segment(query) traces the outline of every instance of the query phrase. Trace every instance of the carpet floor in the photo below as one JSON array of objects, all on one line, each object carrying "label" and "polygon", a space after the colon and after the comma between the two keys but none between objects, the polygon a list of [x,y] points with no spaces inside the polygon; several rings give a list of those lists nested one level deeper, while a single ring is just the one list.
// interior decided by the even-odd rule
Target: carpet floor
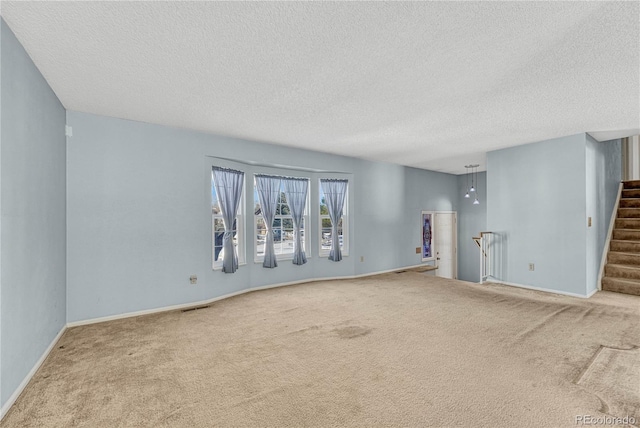
[{"label": "carpet floor", "polygon": [[583,418],[635,418],[635,426],[640,419],[640,297],[602,292],[587,300],[498,285],[480,285],[428,276],[414,271],[350,280],[317,282],[255,292],[216,302],[206,309],[185,312],[174,311],[83,326],[68,329],[0,425],[6,427],[276,427],[334,426],[347,427],[395,426],[418,427],[573,427]]}]

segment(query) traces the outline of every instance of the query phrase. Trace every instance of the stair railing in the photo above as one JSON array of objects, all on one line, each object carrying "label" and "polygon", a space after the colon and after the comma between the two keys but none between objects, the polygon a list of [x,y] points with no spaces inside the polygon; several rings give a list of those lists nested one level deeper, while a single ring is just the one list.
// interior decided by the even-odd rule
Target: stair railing
[{"label": "stair railing", "polygon": [[480,237],[472,237],[473,241],[477,244],[480,250],[480,285],[489,277],[493,275],[492,268],[493,264],[491,258],[492,254],[493,234],[492,232],[480,232]]}]

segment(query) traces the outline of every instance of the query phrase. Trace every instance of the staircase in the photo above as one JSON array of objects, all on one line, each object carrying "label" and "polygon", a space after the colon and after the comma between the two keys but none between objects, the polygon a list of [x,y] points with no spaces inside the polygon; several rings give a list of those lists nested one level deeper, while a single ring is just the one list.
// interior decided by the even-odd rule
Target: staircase
[{"label": "staircase", "polygon": [[636,295],[640,295],[640,180],[624,182],[623,188],[607,259],[602,285],[603,290]]}]

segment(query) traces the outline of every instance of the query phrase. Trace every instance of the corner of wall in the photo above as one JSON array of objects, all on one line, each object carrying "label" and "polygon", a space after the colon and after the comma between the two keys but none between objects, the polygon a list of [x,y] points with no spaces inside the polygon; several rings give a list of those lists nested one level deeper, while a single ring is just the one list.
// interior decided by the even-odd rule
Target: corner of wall
[{"label": "corner of wall", "polygon": [[69,226],[67,214],[69,210],[68,195],[68,188],[69,176],[68,172],[69,156],[69,148],[70,138],[66,131],[68,125],[70,120],[69,116],[70,112],[65,107],[65,186],[64,190],[65,198],[65,237],[64,235],[65,243],[65,277],[64,286],[65,296],[64,303],[65,325],[69,323],[69,312],[68,283],[69,261],[69,248],[68,244],[69,238],[68,234]]},{"label": "corner of wall", "polygon": [[[0,245],[1,282],[0,345],[0,405],[5,409],[26,383],[66,324],[66,152],[64,136],[65,108],[5,21],[0,20],[1,45],[0,54],[0,108],[2,112],[0,119],[0,190],[3,201],[0,218],[2,233]],[[48,209],[35,209],[42,206]]]},{"label": "corner of wall", "polygon": [[[569,136],[492,151],[487,154],[488,173],[487,178],[487,228],[500,234],[499,255],[496,259],[495,273],[504,282],[532,286],[575,295],[586,295],[585,218],[585,132]],[[522,191],[522,181],[526,179],[526,192]]]}]

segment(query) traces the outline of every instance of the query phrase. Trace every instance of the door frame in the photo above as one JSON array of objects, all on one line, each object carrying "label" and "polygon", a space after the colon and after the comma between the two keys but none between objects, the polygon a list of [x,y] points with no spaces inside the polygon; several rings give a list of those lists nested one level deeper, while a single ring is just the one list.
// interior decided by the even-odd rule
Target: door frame
[{"label": "door frame", "polygon": [[[457,215],[457,211],[434,211],[434,245],[435,243],[435,236],[437,235],[436,230],[438,222],[437,221],[437,214],[453,214],[454,225],[453,228],[453,265],[453,275],[454,279],[457,279],[458,273],[458,261],[457,242],[458,234]],[[434,250],[438,251],[437,246]],[[436,267],[437,265],[437,259],[436,261]]]}]

